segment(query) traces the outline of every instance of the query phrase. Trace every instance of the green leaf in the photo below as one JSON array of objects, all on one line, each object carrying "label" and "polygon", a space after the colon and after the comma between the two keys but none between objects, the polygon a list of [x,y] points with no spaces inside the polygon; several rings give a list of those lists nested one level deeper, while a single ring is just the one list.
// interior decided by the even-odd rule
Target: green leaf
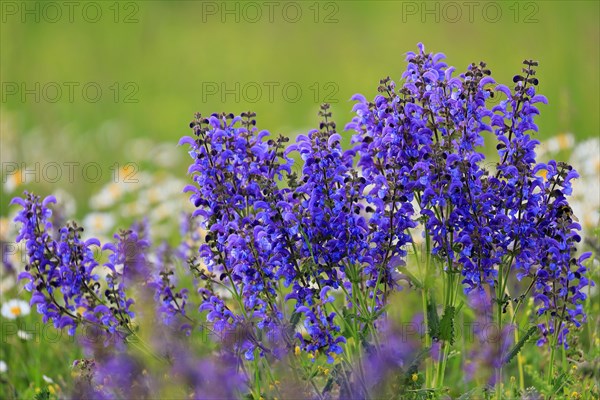
[{"label": "green leaf", "polygon": [[429,335],[433,338],[438,338],[440,334],[440,326],[439,317],[437,311],[437,304],[436,306],[434,295],[430,294],[428,298],[427,305],[427,318],[429,330]]},{"label": "green leaf", "polygon": [[455,312],[456,310],[454,306],[446,306],[445,310],[440,323],[440,339],[447,341],[454,345],[454,324]]},{"label": "green leaf", "polygon": [[334,381],[335,374],[331,374],[327,381],[325,386],[322,391],[322,395],[324,395],[332,390]]},{"label": "green leaf", "polygon": [[474,398],[474,394],[480,389],[477,388],[473,388],[475,389],[472,389],[467,392],[466,392],[456,399],[459,400],[468,400]]},{"label": "green leaf", "polygon": [[560,390],[569,380],[568,374],[566,371],[561,373],[554,383],[553,387],[552,388],[552,395],[557,394]]},{"label": "green leaf", "polygon": [[40,392],[35,395],[34,399],[37,400],[48,400],[50,397],[50,393],[48,389],[47,388],[43,388]]},{"label": "green leaf", "polygon": [[419,289],[423,289],[423,285],[417,277],[409,271],[407,267],[399,267],[398,270],[410,278],[411,283],[417,288]]},{"label": "green leaf", "polygon": [[519,353],[521,349],[524,345],[529,339],[537,330],[537,327],[533,326],[529,328],[529,329],[521,339],[515,344],[511,350],[507,355],[504,360],[504,363],[508,363]]},{"label": "green leaf", "polygon": [[525,371],[531,378],[534,387],[541,392],[546,394],[550,394],[550,388],[547,383],[546,378],[541,375],[539,367],[535,367],[532,365],[527,364],[525,367]]},{"label": "green leaf", "polygon": [[293,312],[292,316],[291,314],[290,322],[292,329],[295,329],[301,318],[301,313]]}]

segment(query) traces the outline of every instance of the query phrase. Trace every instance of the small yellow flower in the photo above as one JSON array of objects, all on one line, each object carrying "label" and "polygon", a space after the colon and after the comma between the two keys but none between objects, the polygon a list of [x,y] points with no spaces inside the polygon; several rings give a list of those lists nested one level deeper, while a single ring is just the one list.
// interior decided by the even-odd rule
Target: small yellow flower
[{"label": "small yellow flower", "polygon": [[573,372],[575,372],[578,368],[576,364],[573,364],[572,367],[571,366]]},{"label": "small yellow flower", "polygon": [[48,388],[49,393],[51,394],[55,394],[55,389],[53,385],[49,385]]},{"label": "small yellow flower", "polygon": [[414,373],[413,373],[411,377],[411,378],[413,382],[417,382],[418,380],[418,374]]},{"label": "small yellow flower", "polygon": [[299,346],[295,346],[294,353],[297,356],[299,356],[301,352],[301,350]]},{"label": "small yellow flower", "polygon": [[577,391],[573,391],[571,394],[571,398],[575,399],[579,399],[580,397],[579,393]]},{"label": "small yellow flower", "polygon": [[516,381],[516,380],[515,376],[511,376],[510,379],[510,381],[513,385]]},{"label": "small yellow flower", "polygon": [[323,371],[324,375],[328,375],[330,372],[331,371],[327,368],[326,367]]}]

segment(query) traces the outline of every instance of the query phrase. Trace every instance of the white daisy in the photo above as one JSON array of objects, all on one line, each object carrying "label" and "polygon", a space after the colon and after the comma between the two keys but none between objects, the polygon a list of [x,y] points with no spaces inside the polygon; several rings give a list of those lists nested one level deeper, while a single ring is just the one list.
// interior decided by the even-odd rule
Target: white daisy
[{"label": "white daisy", "polygon": [[27,316],[30,312],[30,307],[28,303],[22,300],[18,299],[12,299],[3,304],[2,303],[1,312],[2,316],[8,319],[15,319],[18,317]]},{"label": "white daisy", "polygon": [[103,212],[94,212],[89,214],[84,218],[83,223],[84,228],[88,235],[92,236],[96,236],[105,234],[114,226],[116,221],[112,214]]}]

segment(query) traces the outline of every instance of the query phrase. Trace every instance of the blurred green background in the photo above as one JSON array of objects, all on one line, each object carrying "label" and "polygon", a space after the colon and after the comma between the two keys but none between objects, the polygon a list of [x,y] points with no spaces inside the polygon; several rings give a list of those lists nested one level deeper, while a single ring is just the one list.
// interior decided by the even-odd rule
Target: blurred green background
[{"label": "blurred green background", "polygon": [[[558,149],[572,136],[579,142],[599,135],[599,41],[600,1],[452,2],[390,1],[299,2],[147,1],[37,2],[1,1],[0,6],[0,151],[2,178],[0,201],[0,241],[14,241],[14,227],[9,228],[8,200],[27,188],[45,196],[59,188],[76,199],[79,220],[90,208],[90,197],[113,183],[126,184],[108,187],[109,204],[128,182],[129,171],[117,170],[130,164],[135,166],[133,179],[142,178],[144,173],[162,169],[162,178],[145,179],[145,190],[130,195],[146,202],[142,210],[158,211],[158,218],[176,219],[178,202],[163,196],[173,175],[185,181],[189,160],[185,149],[175,147],[181,136],[190,134],[188,123],[196,113],[256,111],[260,128],[292,136],[318,125],[317,109],[322,101],[330,101],[339,128],[352,118],[350,97],[357,92],[373,98],[380,79],[388,75],[398,81],[405,66],[405,53],[422,41],[428,50],[447,54],[447,62],[462,72],[470,62],[486,61],[497,81],[510,84],[526,58],[539,61],[539,91],[548,97],[550,105],[542,106],[538,121],[541,140],[559,136]],[[63,360],[78,357],[79,349],[65,342],[62,358],[43,350],[47,343],[36,341],[33,353],[19,353],[14,336],[0,355],[1,360],[35,360],[36,375],[10,364],[24,386],[43,384],[41,373],[51,374],[61,385],[69,371]],[[98,218],[108,238],[130,213],[119,210],[114,218],[102,215]],[[82,166],[94,162],[102,175],[96,180],[96,167],[83,177]],[[176,182],[168,188],[169,197],[186,183]],[[21,170],[30,170],[25,183],[16,178]],[[39,316],[31,315],[28,323],[39,325]],[[55,170],[44,166],[59,164],[59,179]],[[598,202],[598,192],[585,196]],[[599,165],[589,174],[598,176]]]},{"label": "blurred green background", "polygon": [[[414,2],[410,1],[282,2],[163,1],[119,2],[3,2],[2,7],[0,70],[2,85],[2,140],[3,184],[12,170],[5,167],[12,162],[27,167],[37,162],[98,162],[104,174],[99,182],[67,178],[68,167],[62,167],[63,177],[56,182],[35,179],[45,192],[60,186],[83,199],[111,178],[110,166],[132,162],[144,169],[135,137],[176,144],[180,136],[190,133],[187,126],[196,110],[206,114],[221,111],[242,112],[250,109],[258,113],[259,128],[293,136],[316,125],[319,102],[332,101],[334,116],[341,127],[352,117],[350,98],[357,91],[373,98],[379,79],[388,75],[398,80],[405,66],[404,55],[422,41],[428,50],[446,53],[448,63],[461,71],[472,61],[486,60],[498,82],[510,83],[526,57],[539,61],[540,92],[550,98],[539,119],[540,139],[571,131],[578,140],[599,135],[599,1],[484,2]],[[188,160],[183,148],[172,164],[174,174],[184,177]],[[2,194],[3,209],[11,195]]]}]

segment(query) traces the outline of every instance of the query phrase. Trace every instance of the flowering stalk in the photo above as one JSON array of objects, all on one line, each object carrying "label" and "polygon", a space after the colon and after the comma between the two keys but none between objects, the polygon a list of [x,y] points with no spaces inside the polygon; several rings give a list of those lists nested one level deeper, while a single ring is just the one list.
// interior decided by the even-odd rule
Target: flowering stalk
[{"label": "flowering stalk", "polygon": [[[420,43],[417,51],[407,53],[407,68],[399,85],[389,78],[381,79],[378,93],[371,102],[361,95],[353,95],[355,118],[339,133],[328,104],[321,107],[319,127],[297,137],[293,143],[258,129],[254,113],[196,115],[190,126],[194,134],[179,141],[190,146],[192,184],[185,187],[196,210],[183,227],[185,242],[174,249],[163,243],[152,252],[144,224],[115,235],[115,242],[101,248],[110,253],[106,264],[99,267],[91,248],[101,245],[96,239],[82,240],[82,229],[73,223],[55,229],[51,219],[52,196],[43,200],[30,194],[12,201],[22,208],[16,219],[22,225],[18,240],[25,240],[29,263],[22,278],[44,318],[72,334],[84,322],[124,339],[135,336],[131,296],[138,282],[151,289],[164,325],[176,324],[190,336],[196,328],[192,295],[199,299],[198,312],[210,323],[227,358],[227,368],[212,371],[217,378],[234,370],[237,383],[244,382],[255,399],[283,393],[272,370],[284,363],[292,365],[294,374],[307,382],[310,397],[328,398],[335,382],[342,397],[368,398],[380,392],[381,379],[372,373],[380,364],[386,373],[398,375],[402,394],[420,390],[442,392],[455,338],[455,323],[464,304],[474,309],[477,320],[492,322],[507,335],[514,335],[514,342],[500,334],[496,346],[482,346],[473,353],[474,361],[491,363],[495,375],[488,380],[502,396],[502,367],[517,355],[520,383],[524,387],[518,328],[526,328],[525,340],[537,334],[539,346],[550,345],[547,383],[553,384],[556,346],[567,348],[569,331],[587,321],[582,304],[586,299],[586,254],[576,257],[580,228],[567,201],[577,174],[567,163],[537,163],[534,118],[546,97],[537,94],[536,61],[526,60],[522,75],[514,76],[514,89],[496,84],[486,63],[472,64],[459,76],[443,60],[445,55],[427,53]],[[404,348],[386,319],[389,298],[405,285],[420,291],[425,326],[423,354],[413,356],[414,344]],[[194,279],[194,291],[181,287],[174,266],[174,257],[187,261]],[[496,140],[499,161],[493,169],[485,164],[484,134]],[[192,367],[186,378],[193,387],[208,390]],[[331,365],[331,375],[324,382],[314,377],[323,365]],[[523,314],[523,304],[531,299],[536,307],[534,315]],[[418,272],[406,260],[409,246],[413,248]],[[179,353],[187,369],[194,359]],[[417,373],[424,363],[424,383]],[[489,99],[502,97],[494,107]]]},{"label": "flowering stalk", "polygon": [[[452,325],[457,306],[458,288],[455,272],[463,275],[462,284],[466,293],[490,289],[495,292],[496,322],[503,327],[503,315],[511,300],[515,302],[513,321],[522,302],[533,295],[539,305],[538,316],[547,315],[550,321],[539,326],[543,337],[552,335],[556,343],[563,343],[568,329],[564,328],[558,333],[565,320],[578,326],[584,319],[581,302],[586,298],[581,288],[589,284],[582,263],[587,254],[578,260],[569,255],[579,238],[566,197],[571,192],[570,181],[578,175],[569,167],[551,162],[547,165],[536,163],[534,149],[538,142],[530,138],[528,131],[538,130],[532,118],[539,112],[534,104],[546,101],[545,97],[536,94],[535,61],[525,61],[524,75],[515,76],[515,92],[500,84],[493,90],[488,86],[495,83],[485,63],[473,64],[460,77],[452,77],[454,69],[442,62],[443,54],[427,54],[421,45],[418,53],[407,53],[408,68],[403,76],[405,82],[400,90],[387,78],[381,82],[380,95],[371,103],[359,95],[355,96],[357,116],[347,128],[359,131],[355,140],[364,142],[359,148],[363,173],[377,186],[376,176],[367,174],[381,170],[381,165],[405,170],[402,195],[417,202],[424,227],[425,251],[423,282],[412,279],[417,287],[421,288],[426,325],[425,344],[430,347],[432,338],[443,340],[443,354],[438,367],[434,386],[442,387],[446,360],[452,340]],[[440,266],[444,289],[444,315],[440,322],[445,328],[436,333],[437,313],[431,302],[427,280],[433,265]],[[485,157],[476,150],[484,144],[482,132],[495,132],[500,160],[495,173],[484,167]],[[518,282],[526,277],[531,280],[519,297],[512,300],[509,293],[509,284],[519,287]],[[503,93],[508,97],[493,108],[488,103],[489,99]],[[426,371],[426,385],[433,383],[429,364]],[[360,151],[372,147],[375,157]],[[547,171],[546,180],[537,173]],[[383,158],[391,148],[391,158]],[[562,249],[564,257],[560,258],[558,249]]]},{"label": "flowering stalk", "polygon": [[101,246],[97,239],[80,240],[83,229],[73,223],[59,229],[60,238],[54,239],[49,233],[53,228],[50,218],[52,212],[48,205],[57,201],[51,196],[43,200],[31,194],[26,194],[25,199],[16,198],[11,202],[22,207],[15,220],[22,225],[17,241],[25,240],[29,260],[24,272],[18,278],[28,280],[25,289],[32,292],[31,305],[36,304],[39,313],[43,315],[43,322],[52,321],[57,328],[69,327],[68,331],[70,335],[74,335],[78,325],[85,323],[96,326],[109,333],[127,336],[134,332],[130,321],[134,314],[130,309],[133,300],[126,297],[123,284],[113,265],[109,266],[110,272],[106,277],[106,289],[103,293],[92,246]]}]

